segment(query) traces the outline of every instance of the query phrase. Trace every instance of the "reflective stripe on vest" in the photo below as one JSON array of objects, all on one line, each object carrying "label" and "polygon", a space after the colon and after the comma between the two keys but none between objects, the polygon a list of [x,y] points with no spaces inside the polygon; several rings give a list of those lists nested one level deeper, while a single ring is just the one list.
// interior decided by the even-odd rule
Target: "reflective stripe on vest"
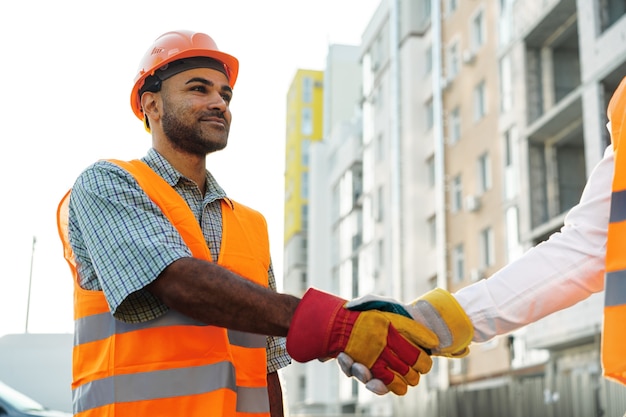
[{"label": "reflective stripe on vest", "polygon": [[[75,298],[75,337],[73,359],[73,383],[74,413],[80,417],[142,415],[235,416],[245,412],[247,416],[269,416],[269,402],[266,383],[266,336],[233,331],[203,324],[172,310],[154,320],[136,324],[123,323],[113,318],[101,291],[88,291],[79,287],[75,260],[67,237],[69,192],[60,203],[57,215],[59,233],[64,245],[64,253],[74,277]],[[222,201],[223,238],[217,263],[266,287],[269,267],[269,247],[265,220],[258,212],[236,203]],[[190,210],[179,210],[187,205],[176,191],[141,161],[126,162],[110,160],[132,174],[141,187],[177,229],[194,256],[211,261],[211,254],[196,220]],[[149,349],[136,349],[146,345]]]},{"label": "reflective stripe on vest", "polygon": [[602,339],[602,359],[604,375],[609,379],[626,384],[626,241],[626,165],[626,160],[622,153],[626,152],[626,76],[611,99],[608,108],[608,116],[611,126],[612,146],[615,154],[610,216],[609,221],[606,260],[605,295],[604,317]]},{"label": "reflective stripe on vest", "polygon": [[235,392],[236,388],[232,364],[227,361],[213,364],[186,368],[177,368],[158,371],[111,376],[86,383],[74,389],[72,394],[74,402],[77,406],[74,411],[78,413],[110,404],[110,399],[115,397],[115,402],[128,402],[200,394],[226,388]]}]

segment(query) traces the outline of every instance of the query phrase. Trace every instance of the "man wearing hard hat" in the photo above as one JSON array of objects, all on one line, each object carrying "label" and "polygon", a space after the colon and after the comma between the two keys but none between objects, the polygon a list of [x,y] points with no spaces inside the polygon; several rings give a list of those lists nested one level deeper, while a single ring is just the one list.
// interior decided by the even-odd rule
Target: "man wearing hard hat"
[{"label": "man wearing hard hat", "polygon": [[371,369],[390,391],[401,395],[431,368],[431,358],[422,350],[439,344],[434,333],[411,319],[387,311],[354,312],[343,307],[347,300],[310,288],[301,299],[275,291],[265,217],[228,197],[206,167],[206,155],[226,147],[231,120],[230,104],[238,72],[238,59],[219,50],[207,34],[179,31],[162,34],[144,55],[131,94],[131,108],[152,135],[152,147],[143,159],[130,161],[106,160],[96,162],[82,172],[58,209],[59,231],[75,283],[75,343],[73,353],[73,395],[75,416],[282,416],[282,394],[276,370],[289,363],[290,357],[300,362],[336,357],[342,350]]}]

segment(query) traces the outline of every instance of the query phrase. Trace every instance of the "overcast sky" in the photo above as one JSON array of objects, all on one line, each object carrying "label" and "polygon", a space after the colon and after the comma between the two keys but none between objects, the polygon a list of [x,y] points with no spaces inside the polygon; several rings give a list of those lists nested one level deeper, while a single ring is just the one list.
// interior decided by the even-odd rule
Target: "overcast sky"
[{"label": "overcast sky", "polygon": [[[187,29],[209,33],[222,50],[240,59],[240,70],[232,104],[233,118],[228,149],[209,157],[208,166],[231,197],[263,212],[268,220],[273,261],[278,272],[282,274],[283,218],[283,188],[286,92],[298,68],[324,70],[329,44],[360,44],[361,35],[381,0],[243,0],[111,1],[98,3],[78,0],[21,0],[1,2],[0,9],[1,56],[0,79],[2,150],[0,154],[0,177],[4,186],[0,209],[2,224],[0,244],[0,335],[25,332],[28,312],[28,331],[32,333],[72,332],[72,282],[56,229],[56,209],[58,202],[84,167],[101,158],[133,159],[143,156],[150,146],[150,137],[130,109],[129,96],[139,61],[146,50],[159,35],[170,30]],[[32,285],[28,310],[29,281]]]}]

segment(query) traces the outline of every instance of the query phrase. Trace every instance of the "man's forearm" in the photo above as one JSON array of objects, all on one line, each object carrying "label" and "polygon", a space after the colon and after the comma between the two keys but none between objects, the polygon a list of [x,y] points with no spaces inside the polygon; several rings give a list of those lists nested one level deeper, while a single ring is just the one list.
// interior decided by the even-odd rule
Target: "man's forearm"
[{"label": "man's forearm", "polygon": [[204,323],[237,330],[276,336],[286,336],[294,312],[299,302],[297,297],[279,293],[254,283],[216,264],[194,258],[182,258],[169,265],[147,289],[169,307]]}]

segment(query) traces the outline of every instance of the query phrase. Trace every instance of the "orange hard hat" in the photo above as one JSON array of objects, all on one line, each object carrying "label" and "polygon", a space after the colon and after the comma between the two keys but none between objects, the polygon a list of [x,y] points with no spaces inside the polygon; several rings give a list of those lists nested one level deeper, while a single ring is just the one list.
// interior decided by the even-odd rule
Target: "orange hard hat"
[{"label": "orange hard hat", "polygon": [[236,58],[219,50],[214,40],[204,33],[182,30],[165,33],[157,38],[153,44],[147,51],[140,63],[138,71],[131,94],[131,106],[134,113],[140,120],[144,120],[144,115],[141,108],[139,92],[148,77],[155,74],[157,70],[172,62],[186,58],[199,57],[211,58],[224,65],[224,72],[228,78],[230,87],[234,87],[237,77],[239,64]]}]

